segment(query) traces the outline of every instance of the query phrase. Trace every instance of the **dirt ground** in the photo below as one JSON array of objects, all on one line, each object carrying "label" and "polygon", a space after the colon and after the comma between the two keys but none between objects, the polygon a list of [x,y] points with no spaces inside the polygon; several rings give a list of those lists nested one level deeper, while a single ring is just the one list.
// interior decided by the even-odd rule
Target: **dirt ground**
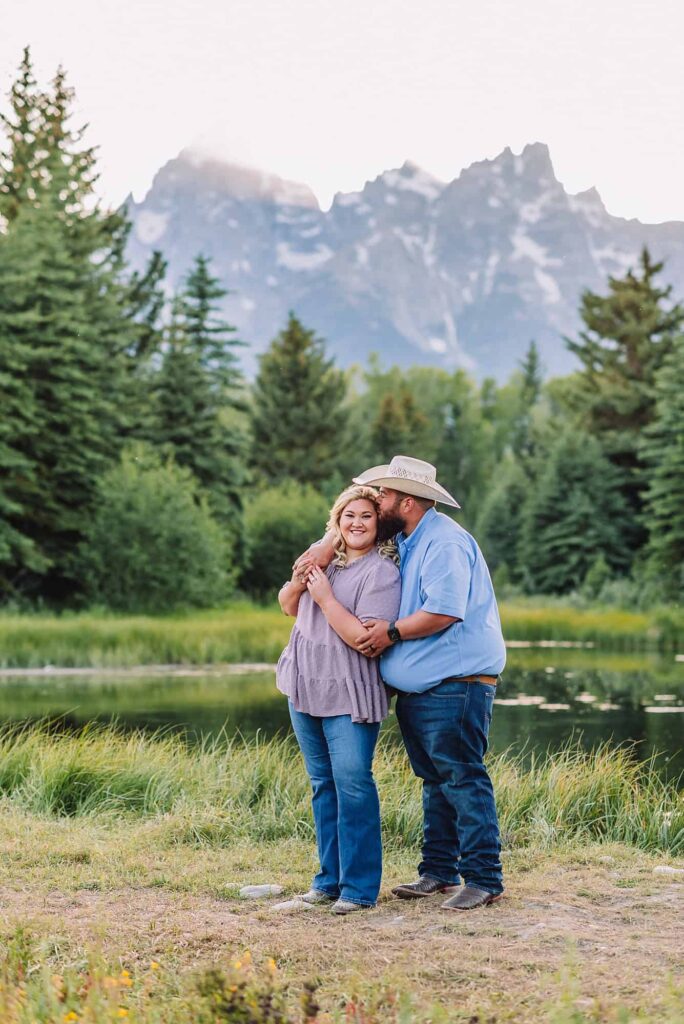
[{"label": "dirt ground", "polygon": [[[412,903],[385,896],[374,910],[339,919],[325,909],[276,910],[273,906],[288,895],[253,901],[230,895],[223,898],[146,886],[101,891],[48,889],[38,893],[34,886],[5,885],[0,888],[0,928],[5,935],[21,923],[56,945],[99,947],[105,954],[119,956],[131,968],[154,959],[180,970],[231,959],[249,949],[255,961],[274,956],[285,981],[294,985],[312,977],[322,978],[322,1002],[329,1007],[344,997],[361,997],[380,986],[411,993],[418,1004],[437,1002],[481,1021],[531,1021],[556,998],[560,987],[577,1007],[608,1021],[618,1006],[649,1013],[649,1020],[678,1020],[672,1005],[681,996],[684,938],[684,873],[655,872],[656,860],[635,856],[623,859],[617,855],[593,855],[586,864],[544,856],[509,873],[506,898],[486,909],[467,913],[441,912],[439,897]],[[389,877],[384,892],[397,880]]]}]

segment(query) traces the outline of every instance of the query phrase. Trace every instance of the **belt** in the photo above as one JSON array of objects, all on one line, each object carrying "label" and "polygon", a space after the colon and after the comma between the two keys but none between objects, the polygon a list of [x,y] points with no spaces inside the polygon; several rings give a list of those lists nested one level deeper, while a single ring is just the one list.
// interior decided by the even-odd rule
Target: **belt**
[{"label": "belt", "polygon": [[442,682],[465,682],[469,683],[473,682],[491,685],[496,685],[498,677],[478,674],[479,675],[474,675],[458,677],[448,677],[442,680]]}]

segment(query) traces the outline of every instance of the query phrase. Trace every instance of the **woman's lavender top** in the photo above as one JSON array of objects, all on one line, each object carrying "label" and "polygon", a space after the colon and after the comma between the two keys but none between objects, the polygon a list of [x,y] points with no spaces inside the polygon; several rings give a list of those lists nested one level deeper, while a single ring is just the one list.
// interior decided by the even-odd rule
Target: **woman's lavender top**
[{"label": "woman's lavender top", "polygon": [[[323,613],[307,591],[300,598],[297,616],[288,645],[280,657],[276,672],[277,688],[289,697],[297,711],[318,717],[327,717],[350,714],[353,722],[380,722],[386,717],[388,710],[387,692],[380,676],[378,660],[365,657],[347,645],[329,625]],[[380,555],[374,550],[343,567],[331,565],[326,572],[336,599],[348,610],[362,621],[375,618],[393,620],[397,616],[400,598],[400,577],[398,569],[391,560]]]}]

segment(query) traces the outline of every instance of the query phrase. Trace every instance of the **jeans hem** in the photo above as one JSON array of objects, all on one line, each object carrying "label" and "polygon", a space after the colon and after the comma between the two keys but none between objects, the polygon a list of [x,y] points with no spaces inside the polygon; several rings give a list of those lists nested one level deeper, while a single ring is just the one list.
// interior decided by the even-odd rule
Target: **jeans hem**
[{"label": "jeans hem", "polygon": [[331,891],[312,885],[313,891],[322,893],[327,896],[336,899],[340,898],[340,894],[339,890],[335,891]]},{"label": "jeans hem", "polygon": [[445,885],[452,886],[456,886],[462,884],[462,877],[458,874],[454,880],[447,879],[435,872],[424,870],[418,875],[422,878],[426,876],[440,882]]},{"label": "jeans hem", "polygon": [[339,898],[346,902],[365,907],[370,908],[374,908],[377,904],[374,902],[370,903],[365,901],[354,899],[341,895]]},{"label": "jeans hem", "polygon": [[473,886],[494,896],[501,895],[505,890],[503,886],[497,888],[493,888],[489,885],[482,884],[471,879],[465,881],[465,886]]}]

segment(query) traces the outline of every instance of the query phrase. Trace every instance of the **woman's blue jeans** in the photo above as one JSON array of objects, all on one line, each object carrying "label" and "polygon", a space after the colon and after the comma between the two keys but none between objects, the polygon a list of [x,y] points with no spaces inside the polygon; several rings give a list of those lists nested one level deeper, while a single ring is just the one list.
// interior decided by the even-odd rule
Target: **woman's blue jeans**
[{"label": "woman's blue jeans", "polygon": [[493,894],[502,892],[503,886],[498,823],[492,784],[483,760],[486,750],[495,694],[495,686],[480,683],[447,680],[422,693],[400,693],[397,698],[396,713],[413,771],[423,782],[424,837],[419,875],[429,875],[450,884],[458,884],[460,878]]},{"label": "woman's blue jeans", "polygon": [[375,906],[380,887],[382,868],[382,851],[379,800],[372,772],[372,761],[380,727],[379,723],[353,723],[350,716],[315,717],[295,710],[289,701],[292,724],[302,752],[313,790],[312,804],[321,869],[313,879],[313,888],[335,897],[366,906]]}]

